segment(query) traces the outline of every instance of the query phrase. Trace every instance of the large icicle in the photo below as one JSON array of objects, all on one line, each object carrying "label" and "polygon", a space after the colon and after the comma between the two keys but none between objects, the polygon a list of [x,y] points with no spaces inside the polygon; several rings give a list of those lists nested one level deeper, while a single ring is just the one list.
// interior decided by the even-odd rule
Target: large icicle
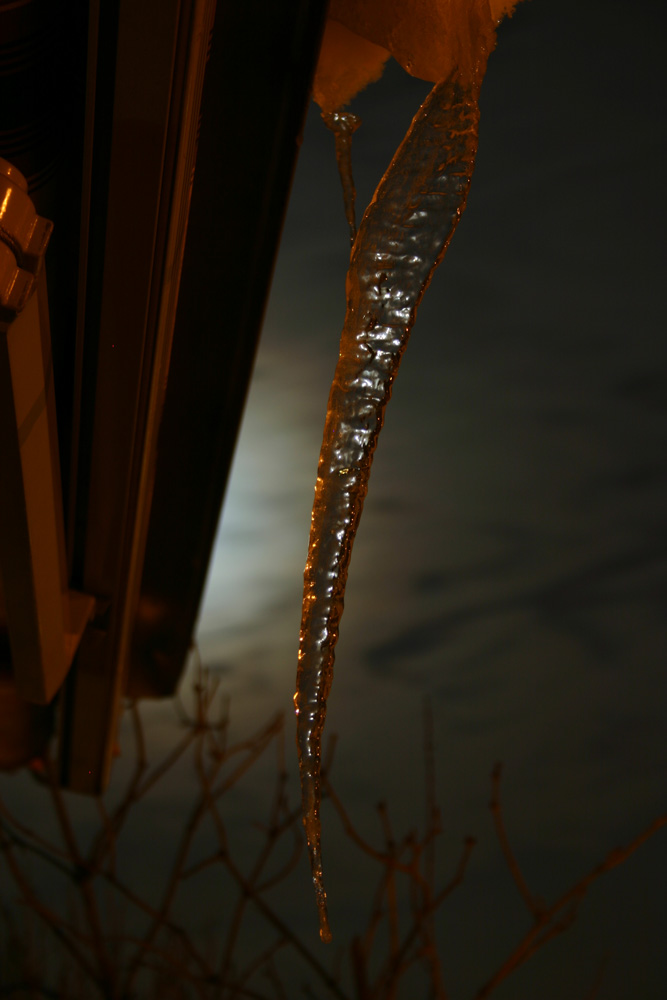
[{"label": "large icicle", "polygon": [[477,145],[479,73],[473,81],[457,72],[435,86],[416,115],[360,224],[347,276],[347,309],[338,362],[329,399],[315,493],[308,557],[304,577],[304,592],[295,706],[304,821],[319,912],[321,939],[330,940],[320,853],[320,758],[321,742],[350,555],[366,492],[371,462],[396,373],[414,322],[417,308],[434,271],[443,256],[465,206]]}]

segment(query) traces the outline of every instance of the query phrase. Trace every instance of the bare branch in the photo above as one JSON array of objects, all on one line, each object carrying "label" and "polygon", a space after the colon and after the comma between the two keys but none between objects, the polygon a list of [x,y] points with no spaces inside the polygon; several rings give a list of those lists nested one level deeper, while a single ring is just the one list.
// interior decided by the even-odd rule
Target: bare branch
[{"label": "bare branch", "polygon": [[332,994],[342,1000],[348,1000],[338,984],[320,962],[264,900],[260,893],[249,884],[232,860],[227,850],[227,843],[223,825],[211,787],[203,768],[200,777],[207,807],[213,818],[220,837],[221,855],[224,864],[243,892],[252,900],[259,911],[281,936],[291,943],[294,948],[317,974],[322,982]]},{"label": "bare branch", "polygon": [[502,765],[499,761],[495,766],[492,773],[492,797],[489,805],[493,818],[497,836],[508,867],[517,888],[534,918],[538,920],[544,909],[544,903],[531,893],[520,869],[506,833],[502,811],[500,796],[500,785],[502,774]]},{"label": "bare branch", "polygon": [[16,884],[22,894],[24,901],[52,932],[62,946],[85,972],[94,983],[97,979],[97,972],[85,955],[63,927],[63,922],[60,916],[52,910],[41,903],[24,874],[14,855],[13,849],[3,830],[0,829],[0,847]]},{"label": "bare branch", "polygon": [[[624,847],[615,849],[600,863],[563,894],[554,904],[541,910],[533,926],[498,970],[477,993],[477,1000],[484,1000],[504,980],[531,956],[552,938],[568,928],[576,917],[579,906],[591,885],[604,874],[626,861],[635,851],[667,824],[667,814],[660,816],[651,823],[632,841]],[[563,917],[556,919],[563,910]]]}]

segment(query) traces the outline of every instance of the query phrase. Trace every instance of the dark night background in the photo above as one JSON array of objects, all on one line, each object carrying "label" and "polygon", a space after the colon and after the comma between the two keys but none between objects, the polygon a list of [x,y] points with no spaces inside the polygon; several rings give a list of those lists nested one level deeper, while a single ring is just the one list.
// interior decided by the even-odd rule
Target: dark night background
[{"label": "dark night background", "polygon": [[[438,855],[442,879],[454,868],[463,836],[473,832],[480,840],[465,882],[437,924],[451,998],[471,997],[524,930],[528,919],[500,855],[488,810],[491,767],[503,760],[505,819],[532,890],[551,899],[665,810],[667,749],[667,339],[665,335],[665,14],[661,3],[529,0],[501,27],[482,92],[479,154],[468,205],[447,256],[424,299],[387,415],[351,567],[327,729],[340,735],[333,778],[356,823],[370,836],[376,827],[375,802],[387,799],[399,833],[422,821],[422,705],[427,697],[434,718],[438,796],[446,828]],[[203,661],[222,677],[237,735],[252,730],[277,708],[291,712],[304,562],[321,429],[342,326],[348,243],[331,137],[313,105],[309,113],[247,408],[197,634]],[[661,1000],[667,983],[665,830],[592,888],[574,925],[493,994],[500,999],[586,997],[603,962],[599,1000]],[[429,85],[409,77],[394,62],[351,106],[364,120],[352,147],[359,211],[363,210]],[[332,809],[325,803],[323,845],[333,933],[342,942],[368,910],[372,885]],[[152,886],[154,830],[175,837],[192,778],[184,769],[128,831],[126,851],[146,892]],[[309,944],[316,941],[315,911],[304,857],[284,907]],[[22,775],[3,779],[4,796],[28,819],[38,816],[40,789]],[[147,709],[149,741],[158,754],[176,737],[170,706],[155,704]],[[266,796],[267,771],[260,767],[234,801],[238,822]],[[221,904],[213,890],[197,899],[195,919],[210,932]],[[296,797],[296,755],[290,732],[287,746],[292,796]],[[85,829],[85,803],[71,805]]]}]

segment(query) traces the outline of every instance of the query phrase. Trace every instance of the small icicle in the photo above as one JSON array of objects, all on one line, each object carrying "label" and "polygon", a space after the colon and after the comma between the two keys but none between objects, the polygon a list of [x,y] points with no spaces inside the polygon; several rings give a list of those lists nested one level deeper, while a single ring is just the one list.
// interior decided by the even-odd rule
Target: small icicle
[{"label": "small icicle", "polygon": [[304,593],[295,702],[303,814],[320,919],[321,940],[330,941],[320,850],[320,764],[321,742],[350,556],[366,493],[372,458],[393,384],[422,297],[434,271],[443,256],[465,206],[477,145],[479,78],[471,83],[456,73],[435,86],[417,114],[363,218],[353,248],[347,278],[347,309],[338,362],[329,400],[315,493],[308,557],[304,575]]},{"label": "small icicle", "polygon": [[350,241],[353,246],[356,236],[356,223],[355,202],[356,196],[351,163],[351,137],[361,124],[361,119],[352,113],[340,110],[329,113],[322,112],[322,118],[327,127],[334,133],[336,157],[343,193],[345,212],[350,232]]}]

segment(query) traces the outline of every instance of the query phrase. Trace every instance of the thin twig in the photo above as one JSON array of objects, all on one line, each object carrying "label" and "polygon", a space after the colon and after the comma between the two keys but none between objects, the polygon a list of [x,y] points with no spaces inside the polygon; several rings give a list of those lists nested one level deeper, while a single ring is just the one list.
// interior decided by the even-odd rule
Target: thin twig
[{"label": "thin twig", "polygon": [[191,745],[195,738],[195,732],[191,730],[187,733],[184,736],[174,749],[165,757],[163,761],[150,772],[136,790],[134,797],[135,802],[146,795],[149,790],[157,784],[168,771],[170,771]]},{"label": "thin twig", "polygon": [[[144,940],[140,941],[134,936],[127,934],[120,934],[109,938],[117,943],[125,943],[134,945],[140,948],[142,955],[153,955],[160,958],[170,969],[170,976],[177,972],[181,979],[186,980],[203,996],[205,995],[202,980],[202,976],[190,971],[181,958],[174,954],[169,949],[157,946],[154,942],[148,943]],[[158,967],[152,965],[143,957],[141,964],[141,968],[150,968],[155,971]],[[204,977],[208,983],[215,984],[215,977],[211,974]],[[123,996],[130,995],[123,992]],[[164,971],[164,967],[159,971]]]},{"label": "thin twig", "polygon": [[97,960],[98,966],[97,983],[110,983],[115,975],[113,965],[110,961],[106,948],[101,918],[92,880],[93,871],[84,859],[80,851],[58,779],[55,767],[47,752],[44,758],[49,787],[56,814],[66,846],[71,856],[75,869],[75,875],[85,911],[88,925],[93,935],[94,945],[93,953]]},{"label": "thin twig", "polygon": [[14,856],[13,849],[4,832],[0,828],[0,847],[3,852],[9,868],[26,904],[45,924],[58,939],[63,947],[86,973],[93,983],[97,981],[97,973],[86,957],[62,927],[62,921],[58,914],[41,903],[25,876]]},{"label": "thin twig", "polygon": [[[435,892],[436,846],[437,837],[442,831],[441,820],[436,798],[436,775],[433,715],[430,702],[427,697],[424,701],[424,744],[425,828],[423,842],[424,885],[422,892],[424,906],[429,907]],[[435,911],[431,910],[428,916],[424,919],[422,933],[424,944],[423,959],[430,972],[434,1000],[448,1000],[448,995],[444,983],[444,975],[436,943],[435,926]]]},{"label": "thin twig", "polygon": [[[603,875],[624,862],[643,844],[667,824],[667,814],[660,816],[651,823],[632,841],[624,847],[611,851],[607,857],[571,887],[552,905],[541,910],[533,925],[510,955],[491,978],[481,988],[476,995],[478,1000],[484,1000],[496,987],[548,941],[569,927],[575,918],[579,907],[590,886]],[[566,911],[559,921],[555,920],[562,911]]]},{"label": "thin twig", "polygon": [[250,886],[228,853],[226,835],[213,792],[203,769],[200,773],[203,794],[207,807],[212,817],[220,839],[221,855],[224,864],[243,892],[251,898],[259,911],[281,936],[288,940],[296,950],[318,975],[325,986],[340,1000],[348,1000],[338,984],[319,961],[264,900],[258,891]]},{"label": "thin twig", "polygon": [[237,982],[229,985],[227,984],[230,991],[229,996],[224,1000],[235,1000],[235,998],[257,972],[261,970],[264,965],[272,961],[274,956],[288,943],[285,939],[277,939],[270,947],[266,949],[249,964],[240,975]]},{"label": "thin twig", "polygon": [[[77,873],[70,860],[61,860],[61,857],[67,857],[63,852],[54,850],[52,855],[47,848],[42,847],[40,842],[32,843],[28,838],[30,831],[27,831],[28,836],[23,836],[13,831],[8,823],[0,823],[0,828],[10,843],[28,854],[32,854],[59,871],[69,879],[77,879]],[[10,822],[14,822],[13,817]]]},{"label": "thin twig", "polygon": [[544,909],[544,902],[533,895],[528,886],[509,842],[504,823],[500,798],[500,788],[502,773],[502,762],[497,762],[492,773],[492,797],[489,805],[493,818],[497,837],[510,872],[516,886],[526,905],[535,919],[539,918]]},{"label": "thin twig", "polygon": [[69,865],[71,862],[71,858],[68,852],[57,846],[49,840],[30,828],[21,823],[9,810],[0,798],[0,818],[4,817],[5,821],[15,830],[22,834],[25,839],[24,843],[31,842],[39,846],[43,849],[42,856],[46,856],[47,853],[61,859]]},{"label": "thin twig", "polygon": [[[199,967],[202,974],[205,978],[213,978],[213,971],[194,945],[185,929],[169,920],[165,920],[161,923],[167,931],[177,938],[188,952],[193,960]],[[110,873],[103,872],[99,875],[116,889],[124,897],[153,920],[161,921],[162,917],[159,911],[150,905],[116,876]]]},{"label": "thin twig", "polygon": [[[270,811],[264,844],[257,857],[252,870],[247,879],[247,884],[253,892],[260,893],[276,879],[268,879],[261,888],[258,884],[259,878],[281,836],[294,822],[297,816],[288,817],[288,823],[281,822],[280,817],[286,806],[285,791],[287,776],[284,766],[284,726],[276,734],[278,761],[276,787]],[[221,979],[225,981],[240,932],[245,909],[249,899],[248,891],[245,887],[239,896],[231,924],[221,968]],[[201,780],[206,783],[207,777],[204,773],[202,766],[198,765]]]},{"label": "thin twig", "polygon": [[346,834],[362,851],[382,864],[391,866],[397,870],[409,875],[414,872],[414,864],[406,864],[398,860],[398,857],[394,857],[375,848],[366,841],[357,831],[352,823],[346,810],[337,794],[328,779],[324,779],[321,784],[326,790],[326,795],[331,801],[338,814]]},{"label": "thin twig", "polygon": [[115,840],[109,840],[109,835],[112,830],[114,838],[118,836],[126,818],[137,799],[137,791],[143,775],[148,766],[146,754],[146,750],[141,719],[136,702],[132,702],[130,706],[135,742],[135,750],[136,758],[134,770],[119,804],[109,819],[109,825],[105,824],[94,840],[88,853],[88,864],[91,870],[99,871],[104,863],[106,853],[114,847]]},{"label": "thin twig", "polygon": [[376,806],[384,829],[386,853],[391,860],[387,865],[385,892],[387,903],[387,916],[389,931],[389,961],[393,961],[398,952],[400,944],[399,929],[399,913],[396,879],[396,869],[394,863],[396,856],[396,845],[392,830],[386,803],[382,802]]},{"label": "thin twig", "polygon": [[[131,987],[141,964],[143,953],[150,948],[160,930],[168,921],[171,907],[194,836],[205,814],[204,801],[200,799],[191,812],[189,820],[185,827],[168,882],[163,893],[162,901],[154,919],[144,938],[138,946],[134,958],[130,961],[124,983],[124,993],[130,995]],[[200,733],[198,740],[202,738]]]},{"label": "thin twig", "polygon": [[399,951],[384,977],[386,981],[390,982],[405,963],[411,947],[421,931],[424,918],[439,908],[447,897],[452,894],[462,882],[473,850],[476,844],[475,838],[467,837],[464,842],[464,847],[455,872],[451,879],[430,901],[415,917]]}]

